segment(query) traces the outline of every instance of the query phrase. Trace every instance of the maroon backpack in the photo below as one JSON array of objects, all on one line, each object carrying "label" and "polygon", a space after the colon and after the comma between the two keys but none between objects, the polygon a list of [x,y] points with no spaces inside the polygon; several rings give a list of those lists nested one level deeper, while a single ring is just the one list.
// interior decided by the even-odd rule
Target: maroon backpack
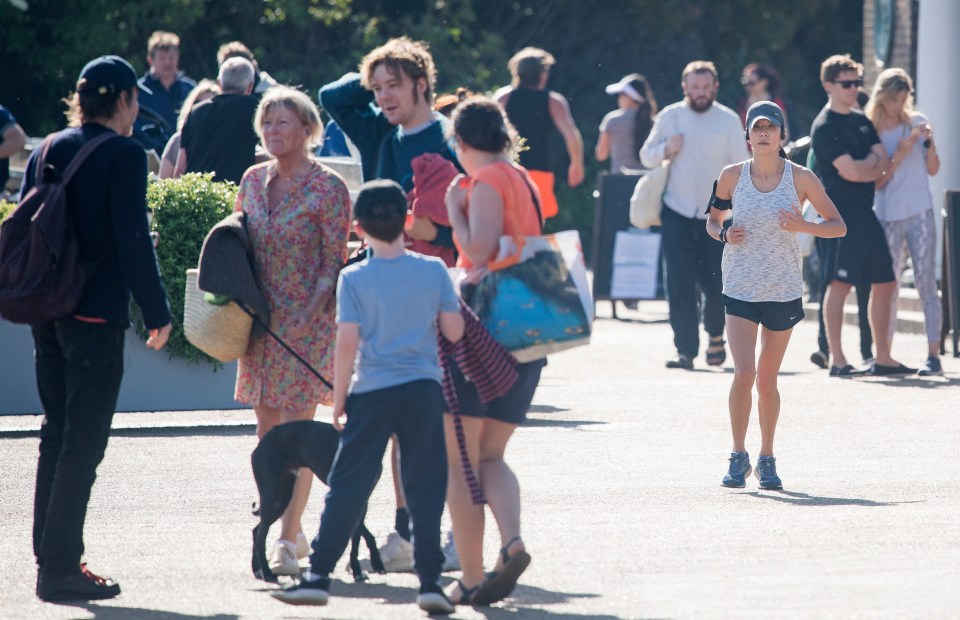
[{"label": "maroon backpack", "polygon": [[100,144],[119,135],[111,131],[89,140],[72,159],[63,174],[47,162],[47,155],[53,137],[46,138],[37,161],[34,186],[23,196],[15,209],[0,225],[0,317],[12,322],[35,325],[66,316],[73,312],[82,297],[86,284],[96,265],[84,264],[81,259],[78,240],[67,209],[66,186],[81,165]]}]

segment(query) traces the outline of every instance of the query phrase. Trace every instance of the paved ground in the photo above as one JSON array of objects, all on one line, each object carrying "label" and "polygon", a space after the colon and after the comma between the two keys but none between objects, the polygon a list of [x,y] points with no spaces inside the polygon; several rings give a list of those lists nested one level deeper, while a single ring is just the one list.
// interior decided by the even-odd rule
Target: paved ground
[{"label": "paved ground", "polygon": [[[544,374],[528,426],[517,435],[508,454],[523,484],[524,536],[534,561],[512,598],[495,608],[459,610],[456,618],[524,619],[625,618],[960,618],[960,466],[956,457],[960,425],[960,359],[945,357],[946,378],[832,379],[806,361],[815,341],[814,322],[798,325],[780,379],[783,408],[776,451],[784,492],[759,492],[753,479],[743,491],[720,488],[730,444],[725,405],[731,370],[669,371],[662,366],[672,341],[662,302],[648,302],[624,321],[598,320],[592,346],[555,356]],[[353,584],[342,569],[327,608],[294,608],[273,601],[249,573],[250,503],[255,498],[248,457],[255,444],[250,412],[241,411],[120,414],[90,505],[86,542],[92,568],[118,578],[125,592],[113,601],[73,606],[42,604],[32,596],[35,576],[29,541],[36,446],[36,418],[0,418],[0,522],[3,534],[0,538],[0,615],[4,618],[190,619],[287,618],[423,618],[413,603],[415,578],[407,574],[374,577],[372,584]],[[372,500],[368,524],[382,540],[392,525],[392,497],[383,483]],[[903,361],[917,363],[925,346],[918,336],[898,335],[894,351]],[[304,523],[315,527],[322,504],[322,492],[312,496]],[[754,419],[748,443],[755,454],[760,436]],[[485,544],[491,555],[498,545],[490,533]],[[855,351],[855,331],[849,329],[850,351]]]}]

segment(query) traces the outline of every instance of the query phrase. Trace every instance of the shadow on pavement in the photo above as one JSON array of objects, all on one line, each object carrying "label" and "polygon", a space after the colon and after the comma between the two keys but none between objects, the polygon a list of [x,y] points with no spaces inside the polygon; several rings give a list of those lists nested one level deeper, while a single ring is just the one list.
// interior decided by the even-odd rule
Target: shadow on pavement
[{"label": "shadow on pavement", "polygon": [[529,407],[528,412],[533,413],[553,413],[558,412],[569,411],[569,408],[556,407],[552,405],[534,404]]},{"label": "shadow on pavement", "polygon": [[608,423],[594,420],[554,420],[546,419],[528,418],[523,424],[524,428],[549,427],[574,428],[592,425],[608,424]]},{"label": "shadow on pavement", "polygon": [[960,385],[960,379],[955,378],[939,377],[922,377],[913,375],[902,377],[877,377],[865,376],[861,379],[867,379],[870,384],[888,387],[916,387],[929,389],[938,388],[952,387]]},{"label": "shadow on pavement", "polygon": [[147,426],[139,427],[114,428],[111,432],[111,437],[214,437],[255,435],[256,427],[254,423],[249,424],[209,425],[151,427]]},{"label": "shadow on pavement", "polygon": [[[386,604],[414,605],[417,594],[417,586],[396,586],[383,583],[375,583],[367,582],[359,583],[334,579],[331,585],[330,598],[359,599],[372,599],[379,600]],[[371,579],[377,579],[378,575],[371,575]]]},{"label": "shadow on pavement", "polygon": [[539,609],[528,609],[521,606],[515,607],[482,607],[474,608],[474,611],[491,620],[508,619],[517,617],[521,617],[525,620],[547,619],[554,620],[581,620],[587,618],[594,620],[621,620],[620,616],[588,614],[590,615],[583,615],[567,613],[558,613],[547,610]]},{"label": "shadow on pavement", "polygon": [[838,498],[814,496],[805,493],[786,491],[769,491],[765,493],[754,491],[741,494],[767,499],[800,506],[848,506],[881,507],[922,502],[924,500],[893,502],[880,502],[872,500],[851,498]]},{"label": "shadow on pavement", "polygon": [[595,320],[597,321],[606,320],[612,321],[614,320],[623,323],[631,323],[648,325],[657,324],[665,324],[669,323],[669,317],[657,318],[628,318],[619,316],[615,319],[610,316],[597,316]]},{"label": "shadow on pavement", "polygon": [[102,606],[85,602],[68,604],[68,606],[81,608],[86,610],[98,620],[219,620],[238,620],[239,616],[231,614],[198,615],[182,614],[166,610],[149,609],[115,606]]}]

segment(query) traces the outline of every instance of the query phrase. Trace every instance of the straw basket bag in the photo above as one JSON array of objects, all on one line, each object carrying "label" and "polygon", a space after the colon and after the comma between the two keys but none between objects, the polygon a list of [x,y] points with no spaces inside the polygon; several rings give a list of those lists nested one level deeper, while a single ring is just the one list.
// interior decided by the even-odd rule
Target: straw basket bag
[{"label": "straw basket bag", "polygon": [[232,301],[222,305],[213,304],[205,300],[204,292],[197,287],[198,269],[187,269],[186,280],[184,310],[184,330],[187,340],[196,347],[208,355],[223,362],[230,362],[245,354],[254,320]]}]

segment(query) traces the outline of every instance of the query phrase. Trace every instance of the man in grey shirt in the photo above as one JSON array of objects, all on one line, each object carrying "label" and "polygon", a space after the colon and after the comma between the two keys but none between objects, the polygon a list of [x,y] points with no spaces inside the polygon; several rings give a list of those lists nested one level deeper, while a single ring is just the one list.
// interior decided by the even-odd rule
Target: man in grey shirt
[{"label": "man in grey shirt", "polygon": [[666,159],[672,162],[663,201],[662,238],[668,303],[677,355],[666,363],[668,368],[693,369],[693,358],[698,356],[700,311],[702,306],[704,327],[710,338],[706,359],[707,365],[722,366],[726,357],[723,338],[725,320],[722,299],[721,264],[723,246],[706,233],[704,209],[710,198],[712,184],[725,166],[748,159],[743,126],[737,113],[714,100],[719,83],[715,66],[708,61],[692,61],[682,72],[683,100],[664,108],[658,115],[653,128],[640,152],[642,164],[655,169]]}]

